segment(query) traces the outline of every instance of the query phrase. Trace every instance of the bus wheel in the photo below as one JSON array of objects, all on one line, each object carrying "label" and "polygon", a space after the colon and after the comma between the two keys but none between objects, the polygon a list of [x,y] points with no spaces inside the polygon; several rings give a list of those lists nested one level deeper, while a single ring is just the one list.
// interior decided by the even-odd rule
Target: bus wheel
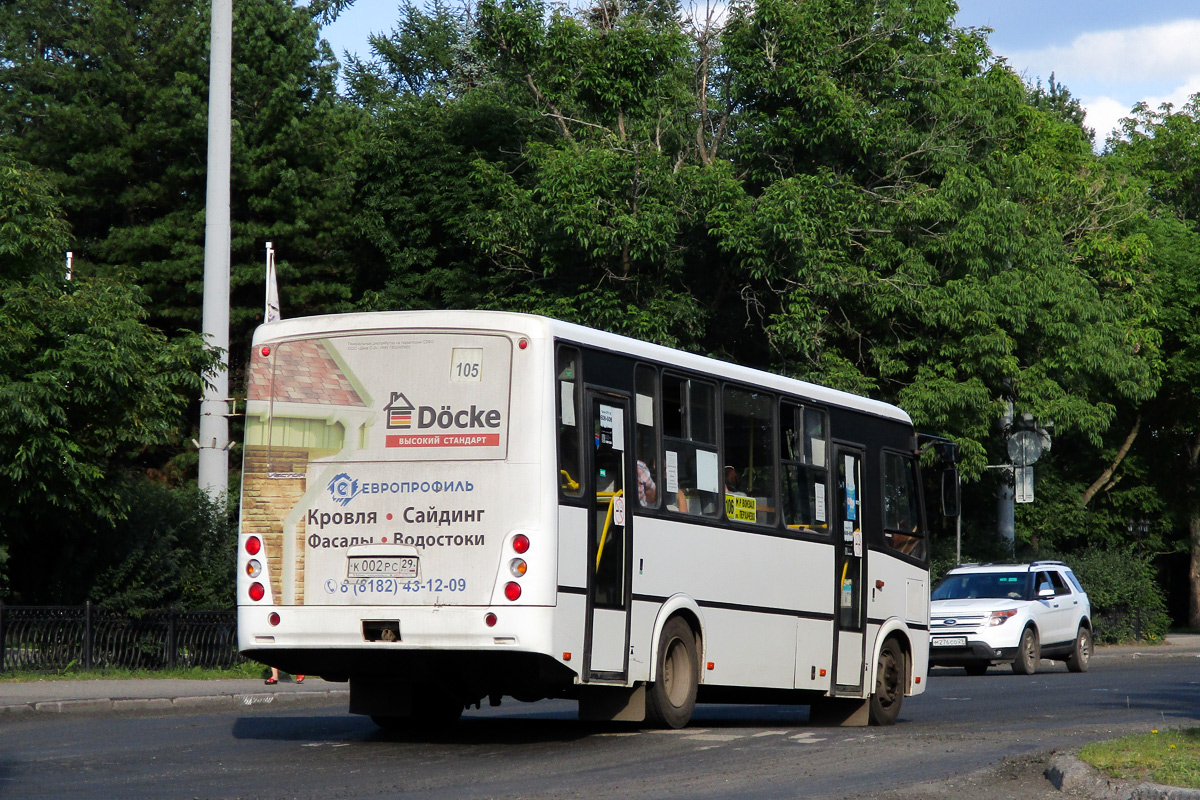
[{"label": "bus wheel", "polygon": [[657,726],[677,729],[686,726],[694,712],[699,678],[699,665],[695,638],[689,625],[680,617],[674,617],[666,623],[661,634],[657,657],[657,681],[649,685],[647,693],[647,720]]},{"label": "bus wheel", "polygon": [[370,715],[370,719],[380,728],[389,733],[402,733],[410,731],[412,727],[411,717],[403,716]]},{"label": "bus wheel", "polygon": [[904,695],[904,679],[906,671],[906,662],[905,657],[895,639],[889,638],[882,645],[877,663],[875,687],[870,699],[869,710],[869,720],[871,724],[881,726],[894,724],[898,719]]},{"label": "bus wheel", "polygon": [[425,729],[436,732],[444,732],[454,727],[461,717],[464,706],[461,700],[453,693],[431,689],[424,691],[418,691],[414,693],[412,723]]}]

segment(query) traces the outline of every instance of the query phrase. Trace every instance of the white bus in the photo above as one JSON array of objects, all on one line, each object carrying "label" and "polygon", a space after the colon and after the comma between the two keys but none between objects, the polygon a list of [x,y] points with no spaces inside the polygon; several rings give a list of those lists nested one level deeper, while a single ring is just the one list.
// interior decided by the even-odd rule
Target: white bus
[{"label": "white bus", "polygon": [[263,324],[255,333],[248,388],[237,584],[239,648],[246,657],[286,670],[349,683],[350,712],[370,715],[382,727],[446,725],[483,700],[576,698],[581,718],[641,721],[672,727],[686,726],[698,701],[806,704],[836,723],[894,723],[904,696],[923,692],[927,676],[929,620],[928,551],[916,436],[908,415],[893,405],[540,316],[478,311],[352,313]]}]

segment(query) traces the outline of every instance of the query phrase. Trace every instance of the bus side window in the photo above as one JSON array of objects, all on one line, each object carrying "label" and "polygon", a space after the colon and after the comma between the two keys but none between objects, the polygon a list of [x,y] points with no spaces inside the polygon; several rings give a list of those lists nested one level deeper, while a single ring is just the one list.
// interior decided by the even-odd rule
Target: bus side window
[{"label": "bus side window", "polygon": [[726,517],[733,521],[773,526],[776,522],[775,451],[774,397],[765,393],[726,386],[723,393],[723,414],[724,426],[723,451],[724,503]]},{"label": "bus side window", "polygon": [[579,377],[580,354],[577,349],[561,346],[557,352],[556,377],[559,484],[562,494],[571,497],[583,496],[581,432],[578,422],[581,414],[581,395]]},{"label": "bus side window", "polygon": [[656,368],[646,365],[638,365],[635,372],[635,441],[636,475],[639,506],[647,508],[658,508],[661,504],[661,471],[658,456],[658,440],[656,418],[658,391],[658,377]]},{"label": "bus side window", "polygon": [[710,383],[665,373],[662,380],[663,431],[664,439],[663,481],[660,493],[668,510],[694,515],[717,516],[720,493],[720,474],[716,446],[715,386]]},{"label": "bus side window", "polygon": [[781,469],[784,521],[787,527],[794,530],[806,530],[824,533],[828,531],[827,493],[828,487],[828,472],[826,464],[827,422],[825,410],[803,406],[784,401],[781,405],[780,421],[781,443]]},{"label": "bus side window", "polygon": [[896,551],[922,559],[925,554],[925,539],[921,524],[919,497],[917,487],[916,459],[911,455],[885,451],[883,455],[883,489],[884,511],[883,515],[885,544]]}]

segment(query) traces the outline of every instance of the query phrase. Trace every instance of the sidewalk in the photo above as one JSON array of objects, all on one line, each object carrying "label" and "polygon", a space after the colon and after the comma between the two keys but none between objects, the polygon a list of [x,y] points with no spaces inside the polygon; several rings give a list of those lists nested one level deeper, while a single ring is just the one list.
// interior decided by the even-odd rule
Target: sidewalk
[{"label": "sidewalk", "polygon": [[0,682],[0,720],[31,714],[160,712],[177,710],[185,711],[280,704],[323,705],[333,703],[348,704],[348,685],[344,683],[328,683],[316,677],[308,677],[303,684],[295,684],[290,677],[268,687],[261,679],[199,680],[146,678],[123,680],[42,680],[23,682]]},{"label": "sidewalk", "polygon": [[[35,713],[89,713],[160,712],[174,710],[194,711],[208,708],[303,703],[314,705],[338,703],[348,704],[348,684],[329,683],[310,675],[302,685],[295,684],[290,677],[273,686],[267,686],[259,679],[197,680],[148,678],[125,680],[42,680],[23,682],[0,682],[0,719]],[[1135,644],[1098,647],[1092,657],[1097,660],[1118,658],[1200,657],[1200,634],[1169,635],[1161,645]]]}]

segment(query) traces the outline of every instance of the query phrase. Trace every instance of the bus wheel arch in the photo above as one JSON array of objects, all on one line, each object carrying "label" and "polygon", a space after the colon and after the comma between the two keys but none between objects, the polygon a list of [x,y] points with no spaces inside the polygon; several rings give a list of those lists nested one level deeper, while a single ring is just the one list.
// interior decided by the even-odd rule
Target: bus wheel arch
[{"label": "bus wheel arch", "polygon": [[876,654],[872,674],[872,689],[869,699],[869,722],[873,725],[884,726],[894,724],[898,719],[904,696],[910,692],[913,662],[910,640],[900,632],[894,631],[884,636]]},{"label": "bus wheel arch", "polygon": [[667,600],[660,609],[651,632],[651,638],[649,642],[650,666],[646,679],[648,683],[658,680],[658,650],[665,627],[676,617],[682,617],[691,629],[694,639],[698,658],[704,662],[706,638],[700,609],[693,599],[684,595],[675,595]]},{"label": "bus wheel arch", "polygon": [[687,615],[681,613],[670,616],[662,627],[654,653],[654,679],[646,687],[646,719],[652,726],[675,729],[685,727],[694,712],[701,672],[700,649],[699,638]]}]

